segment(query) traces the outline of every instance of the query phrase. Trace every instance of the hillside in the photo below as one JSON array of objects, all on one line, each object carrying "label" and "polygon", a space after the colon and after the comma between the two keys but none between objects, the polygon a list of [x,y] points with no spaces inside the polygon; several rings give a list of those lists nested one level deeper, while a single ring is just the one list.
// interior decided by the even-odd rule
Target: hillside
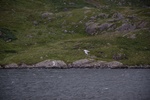
[{"label": "hillside", "polygon": [[[20,64],[24,63],[28,64],[32,64],[48,59],[62,60],[68,63],[72,62],[76,60],[87,58],[92,58],[98,60],[108,61],[112,61],[116,60],[128,65],[150,65],[150,25],[150,4],[149,0],[0,0],[0,65],[3,65],[16,62],[14,63]],[[83,53],[84,48],[90,51],[90,55],[88,56]]]}]

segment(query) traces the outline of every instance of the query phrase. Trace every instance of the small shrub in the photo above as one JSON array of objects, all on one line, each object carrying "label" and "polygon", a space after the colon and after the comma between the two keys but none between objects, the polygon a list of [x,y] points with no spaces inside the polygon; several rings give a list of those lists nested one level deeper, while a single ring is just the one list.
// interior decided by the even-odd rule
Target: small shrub
[{"label": "small shrub", "polygon": [[3,39],[5,41],[9,41],[16,40],[17,39],[15,35],[12,33],[13,32],[8,29],[4,28],[0,28],[0,39]]}]

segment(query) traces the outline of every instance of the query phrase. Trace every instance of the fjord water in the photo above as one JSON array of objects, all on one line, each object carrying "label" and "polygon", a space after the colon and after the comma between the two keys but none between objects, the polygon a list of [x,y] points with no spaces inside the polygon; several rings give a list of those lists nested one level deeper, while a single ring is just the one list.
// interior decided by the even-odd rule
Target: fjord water
[{"label": "fjord water", "polygon": [[0,69],[0,100],[150,100],[150,94],[149,96],[150,90],[150,69]]}]

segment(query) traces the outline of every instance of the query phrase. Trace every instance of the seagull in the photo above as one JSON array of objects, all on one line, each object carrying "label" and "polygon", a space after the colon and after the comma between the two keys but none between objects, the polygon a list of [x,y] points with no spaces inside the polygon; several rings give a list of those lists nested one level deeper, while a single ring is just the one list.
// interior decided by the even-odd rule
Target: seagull
[{"label": "seagull", "polygon": [[51,62],[53,63],[53,66],[57,66],[56,65],[55,61]]},{"label": "seagull", "polygon": [[87,53],[91,51],[85,50],[84,50],[84,52],[87,56],[89,54]]}]

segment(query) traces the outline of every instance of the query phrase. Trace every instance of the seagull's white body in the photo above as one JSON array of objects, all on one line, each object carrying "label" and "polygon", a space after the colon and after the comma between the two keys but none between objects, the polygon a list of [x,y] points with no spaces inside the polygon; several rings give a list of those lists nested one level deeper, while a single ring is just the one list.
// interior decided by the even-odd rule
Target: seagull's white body
[{"label": "seagull's white body", "polygon": [[84,50],[84,51],[87,56],[90,51],[86,50]]},{"label": "seagull's white body", "polygon": [[53,63],[53,66],[57,66],[56,65],[55,61],[51,62]]}]

